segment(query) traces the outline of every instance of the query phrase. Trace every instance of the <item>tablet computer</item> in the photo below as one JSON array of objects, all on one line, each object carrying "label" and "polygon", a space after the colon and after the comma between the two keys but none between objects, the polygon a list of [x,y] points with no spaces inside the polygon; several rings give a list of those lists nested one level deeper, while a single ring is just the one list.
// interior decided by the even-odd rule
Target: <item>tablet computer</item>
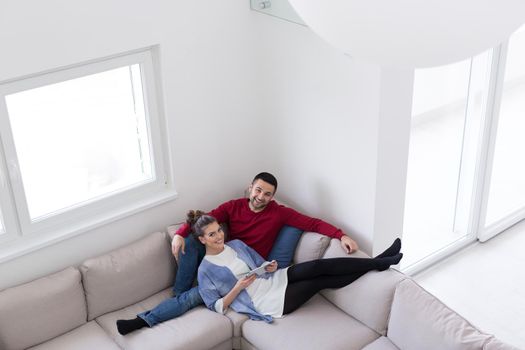
[{"label": "tablet computer", "polygon": [[270,264],[272,263],[268,261],[266,261],[258,267],[254,269],[253,269],[246,274],[246,277],[248,277],[254,274],[260,276],[265,273],[266,273],[265,267]]}]

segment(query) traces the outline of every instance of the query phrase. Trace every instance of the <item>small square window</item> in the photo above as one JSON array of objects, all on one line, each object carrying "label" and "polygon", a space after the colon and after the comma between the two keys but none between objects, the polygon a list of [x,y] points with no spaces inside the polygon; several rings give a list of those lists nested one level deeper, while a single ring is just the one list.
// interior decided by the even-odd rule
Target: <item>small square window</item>
[{"label": "small square window", "polygon": [[144,105],[143,90],[139,63],[99,73],[19,92],[6,96],[6,101],[20,173],[31,219],[34,220],[64,209],[144,182],[151,181],[153,177],[148,134]]},{"label": "small square window", "polygon": [[15,246],[42,246],[163,202],[175,198],[176,194],[172,186],[164,122],[159,112],[154,59],[155,50],[151,49],[49,72],[0,84],[0,170],[4,168],[9,176],[0,171],[0,206],[1,210],[0,231]]}]

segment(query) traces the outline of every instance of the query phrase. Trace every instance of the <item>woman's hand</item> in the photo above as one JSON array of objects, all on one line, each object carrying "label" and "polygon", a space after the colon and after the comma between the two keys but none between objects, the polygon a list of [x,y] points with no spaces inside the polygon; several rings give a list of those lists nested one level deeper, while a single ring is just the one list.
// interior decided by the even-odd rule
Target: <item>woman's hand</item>
[{"label": "woman's hand", "polygon": [[252,276],[247,276],[242,278],[238,280],[234,287],[223,297],[223,309],[225,310],[230,306],[233,301],[239,294],[242,290],[246,288],[254,282],[257,277],[256,275],[250,275]]},{"label": "woman's hand", "polygon": [[240,291],[246,288],[252,284],[255,280],[257,277],[257,275],[253,274],[253,275],[242,277],[244,278],[239,279],[234,287],[236,290]]},{"label": "woman's hand", "polygon": [[265,267],[265,271],[271,273],[276,271],[278,267],[278,262],[277,264],[276,260],[272,260],[270,264]]}]

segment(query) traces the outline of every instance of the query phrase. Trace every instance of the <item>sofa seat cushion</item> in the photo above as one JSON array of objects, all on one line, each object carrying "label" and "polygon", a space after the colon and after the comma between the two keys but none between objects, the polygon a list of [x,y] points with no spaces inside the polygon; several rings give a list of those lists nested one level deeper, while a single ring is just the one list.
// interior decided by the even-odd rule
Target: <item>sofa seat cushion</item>
[{"label": "sofa seat cushion", "polygon": [[405,350],[440,350],[444,349],[453,350],[460,350],[481,349],[490,341],[491,336],[482,333],[468,322],[410,279],[406,279],[399,284],[395,292],[388,328],[388,338],[399,348]]},{"label": "sofa seat cushion", "polygon": [[249,318],[247,315],[238,313],[229,308],[225,314],[225,316],[229,318],[232,323],[233,329],[233,338],[232,340],[234,349],[241,349],[242,328],[242,324],[248,320]]},{"label": "sofa seat cushion", "polygon": [[77,269],[70,267],[60,272],[35,280],[31,282],[4,290],[0,292],[0,349],[8,349],[12,350],[23,349],[39,344],[69,331],[86,323],[86,304],[81,282],[81,275]]},{"label": "sofa seat cushion", "polygon": [[100,316],[96,320],[101,326],[123,349],[132,350],[154,349],[159,350],[190,349],[211,349],[218,346],[224,347],[225,342],[231,349],[231,339],[233,334],[232,323],[227,317],[209,310],[202,306],[193,309],[179,317],[159,324],[151,328],[143,328],[124,336],[119,334],[116,327],[116,320],[121,319],[128,319],[135,318],[137,314],[151,309],[167,298],[171,296],[171,291],[167,289],[135,304],[117,311]]},{"label": "sofa seat cushion", "polygon": [[386,337],[382,336],[373,342],[364,347],[363,350],[400,350]]},{"label": "sofa seat cushion", "polygon": [[29,350],[111,350],[120,350],[119,346],[113,341],[95,321],[92,321],[67,333],[44,343],[28,349]]},{"label": "sofa seat cushion", "polygon": [[379,337],[377,333],[365,326],[336,307],[320,295],[316,295],[296,311],[280,319],[276,319],[270,324],[260,321],[247,320],[242,327],[243,338],[255,349],[273,349],[302,350],[311,349],[315,350],[322,349],[337,349],[354,350],[361,349]]},{"label": "sofa seat cushion", "polygon": [[91,320],[103,314],[113,311],[140,301],[164,289],[173,284],[176,267],[175,260],[172,255],[170,245],[165,233],[158,232],[149,235],[133,243],[104,255],[87,260],[80,266],[86,297],[88,309],[88,319]]}]

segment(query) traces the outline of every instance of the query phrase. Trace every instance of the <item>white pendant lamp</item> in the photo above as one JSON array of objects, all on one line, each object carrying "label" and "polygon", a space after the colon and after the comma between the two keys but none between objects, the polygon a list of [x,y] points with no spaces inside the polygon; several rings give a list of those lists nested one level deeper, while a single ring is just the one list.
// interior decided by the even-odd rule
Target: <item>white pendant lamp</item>
[{"label": "white pendant lamp", "polygon": [[384,65],[411,67],[426,67],[446,64],[468,58],[502,42],[525,21],[525,0],[288,0],[309,27],[325,40],[351,56]]}]

